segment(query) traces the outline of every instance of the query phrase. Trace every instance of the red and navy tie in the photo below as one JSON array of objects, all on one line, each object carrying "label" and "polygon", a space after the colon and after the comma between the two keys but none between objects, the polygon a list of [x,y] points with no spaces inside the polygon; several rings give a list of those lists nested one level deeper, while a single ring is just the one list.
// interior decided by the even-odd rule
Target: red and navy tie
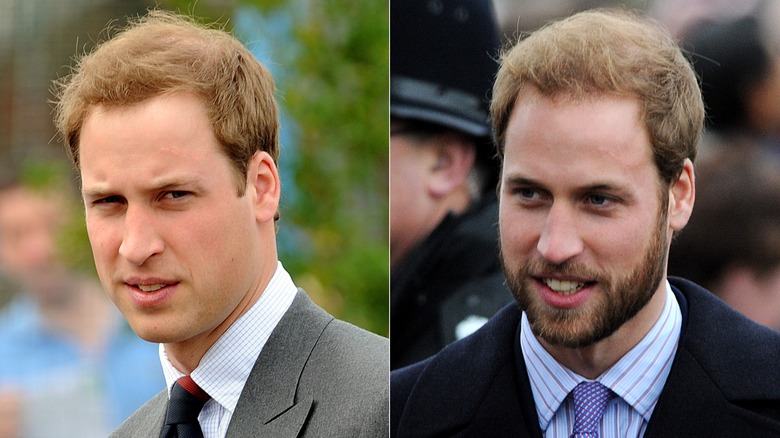
[{"label": "red and navy tie", "polygon": [[203,434],[198,420],[198,416],[203,407],[210,397],[192,380],[190,376],[184,376],[179,379],[173,385],[167,409],[165,422],[161,434],[161,438],[203,438]]}]

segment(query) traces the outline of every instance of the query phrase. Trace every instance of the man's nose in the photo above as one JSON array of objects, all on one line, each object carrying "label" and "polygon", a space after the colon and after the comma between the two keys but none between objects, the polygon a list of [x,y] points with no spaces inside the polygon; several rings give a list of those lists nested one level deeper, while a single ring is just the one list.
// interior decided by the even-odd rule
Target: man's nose
[{"label": "man's nose", "polygon": [[145,209],[140,207],[135,207],[128,205],[125,215],[124,221],[123,238],[119,250],[119,254],[134,265],[142,265],[151,257],[162,252],[164,245],[162,240],[157,232],[155,224],[154,215]]},{"label": "man's nose", "polygon": [[560,264],[580,254],[584,250],[584,245],[579,233],[577,225],[576,213],[573,207],[561,204],[553,204],[549,211],[547,216],[537,244],[537,249],[542,257],[551,264]]}]

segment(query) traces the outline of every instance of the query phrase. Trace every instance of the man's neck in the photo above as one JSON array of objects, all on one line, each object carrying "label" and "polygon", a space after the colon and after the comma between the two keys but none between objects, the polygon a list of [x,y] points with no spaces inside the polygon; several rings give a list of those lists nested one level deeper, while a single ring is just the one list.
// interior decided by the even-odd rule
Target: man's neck
[{"label": "man's neck", "polygon": [[202,358],[217,341],[232,325],[255,305],[269,284],[277,269],[278,261],[275,252],[272,258],[262,267],[256,283],[242,298],[238,304],[226,318],[214,328],[208,331],[178,342],[165,343],[164,348],[169,361],[179,371],[187,375],[197,368]]}]

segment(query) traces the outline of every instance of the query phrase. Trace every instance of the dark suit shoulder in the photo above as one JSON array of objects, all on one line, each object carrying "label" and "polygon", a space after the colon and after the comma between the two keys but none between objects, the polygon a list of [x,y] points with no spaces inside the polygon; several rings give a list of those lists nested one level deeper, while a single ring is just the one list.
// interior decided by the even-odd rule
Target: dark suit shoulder
[{"label": "dark suit shoulder", "polygon": [[[479,436],[480,431],[485,436],[504,436],[500,431],[507,429],[517,430],[520,415],[514,355],[514,344],[520,318],[520,312],[514,303],[505,307],[481,328],[471,335],[448,346],[436,355],[425,361],[391,372],[391,428],[394,436]],[[499,421],[489,422],[484,420],[510,415],[509,411],[513,411],[510,416]]]},{"label": "dark suit shoulder", "polygon": [[743,397],[756,398],[780,399],[780,374],[777,369],[780,362],[780,333],[756,323],[734,310],[707,290],[689,281],[671,277],[670,283],[684,294],[687,301],[688,311],[681,344],[683,348],[689,351],[718,384],[726,396],[739,399]]},{"label": "dark suit shoulder", "polygon": [[709,292],[695,284],[681,279],[669,278],[683,314],[683,326],[679,345],[670,372],[646,430],[645,437],[738,436],[744,438],[755,437],[780,436],[780,375],[777,371],[777,365],[780,361],[780,335],[749,320],[732,309]]}]

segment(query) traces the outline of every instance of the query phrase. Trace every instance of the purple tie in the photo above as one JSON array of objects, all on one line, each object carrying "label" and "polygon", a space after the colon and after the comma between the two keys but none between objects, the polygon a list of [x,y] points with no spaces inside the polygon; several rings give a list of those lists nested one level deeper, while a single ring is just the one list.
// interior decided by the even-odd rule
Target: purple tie
[{"label": "purple tie", "polygon": [[616,395],[601,383],[595,382],[582,382],[577,385],[572,392],[575,409],[575,423],[573,431],[569,438],[599,438],[598,430],[606,405]]}]

